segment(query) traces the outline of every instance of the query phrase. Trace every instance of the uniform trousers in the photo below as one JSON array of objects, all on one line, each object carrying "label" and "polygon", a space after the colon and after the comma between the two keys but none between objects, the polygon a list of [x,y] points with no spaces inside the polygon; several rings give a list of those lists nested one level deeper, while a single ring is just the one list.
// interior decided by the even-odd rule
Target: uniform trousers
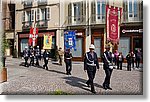
[{"label": "uniform trousers", "polygon": [[110,80],[113,69],[111,69],[108,67],[104,66],[105,68],[104,67],[105,72],[105,76],[106,74],[105,79],[103,85],[103,87],[111,87],[109,86],[110,84]]},{"label": "uniform trousers", "polygon": [[96,72],[96,67],[94,66],[87,66],[87,70],[88,78],[89,78],[87,82],[85,82],[89,85],[91,85],[91,91],[95,91],[94,86],[93,80],[94,80]]}]

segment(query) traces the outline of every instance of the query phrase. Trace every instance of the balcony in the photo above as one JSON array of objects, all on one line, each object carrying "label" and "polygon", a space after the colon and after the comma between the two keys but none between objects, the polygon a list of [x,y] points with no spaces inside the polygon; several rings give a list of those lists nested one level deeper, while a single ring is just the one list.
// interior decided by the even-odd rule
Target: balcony
[{"label": "balcony", "polygon": [[38,0],[38,6],[43,5],[47,5],[47,0]]},{"label": "balcony", "polygon": [[48,20],[38,20],[40,21],[36,21],[37,25],[37,27],[40,29],[49,27],[48,26]]},{"label": "balcony", "polygon": [[91,24],[105,24],[105,15],[100,14],[102,15],[94,15],[96,14],[92,15],[91,16],[90,20],[91,18]]},{"label": "balcony", "polygon": [[23,26],[22,24],[22,29],[25,30],[29,30],[30,28],[31,26],[32,28],[32,23],[34,22],[28,21],[24,22],[22,22]]},{"label": "balcony", "polygon": [[68,25],[71,25],[69,26],[74,25],[85,25],[86,23],[86,17],[87,16],[83,15],[78,17],[73,16],[69,16],[68,19]]},{"label": "balcony", "polygon": [[31,8],[32,6],[32,0],[30,1],[24,1],[24,8]]},{"label": "balcony", "polygon": [[143,22],[143,12],[141,11],[137,13],[137,14],[125,12],[123,12],[123,16],[122,23],[126,23],[135,22]]}]

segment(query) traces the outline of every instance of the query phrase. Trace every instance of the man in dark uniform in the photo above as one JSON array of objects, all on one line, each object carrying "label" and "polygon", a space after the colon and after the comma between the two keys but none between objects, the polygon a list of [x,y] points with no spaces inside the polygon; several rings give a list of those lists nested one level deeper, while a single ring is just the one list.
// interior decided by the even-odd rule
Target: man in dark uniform
[{"label": "man in dark uniform", "polygon": [[66,73],[67,75],[71,75],[72,65],[72,53],[71,55],[70,49],[67,49],[64,55],[64,59],[66,64]]},{"label": "man in dark uniform", "polygon": [[39,47],[38,45],[35,51],[36,62],[36,66],[39,66],[39,59],[41,59],[41,52],[39,48]]},{"label": "man in dark uniform", "polygon": [[43,54],[44,62],[43,69],[47,68],[45,69],[48,70],[48,65],[47,67],[49,58],[49,53],[46,49]]},{"label": "man in dark uniform", "polygon": [[91,85],[91,91],[92,93],[96,93],[96,90],[95,92],[93,81],[95,77],[96,69],[96,68],[99,69],[99,65],[97,55],[94,51],[95,47],[92,43],[89,48],[91,50],[89,52],[85,53],[84,62],[84,67],[85,73],[87,70],[88,78],[89,78],[87,82],[86,83],[89,88],[89,85]]},{"label": "man in dark uniform", "polygon": [[110,86],[110,80],[113,69],[109,67],[112,65],[113,58],[112,57],[112,52],[110,52],[110,45],[106,45],[105,49],[106,47],[106,50],[103,54],[103,58],[102,58],[104,65],[103,63],[103,68],[105,71],[105,76],[106,74],[105,79],[103,83],[103,87],[106,91],[108,89],[112,90],[112,88]]},{"label": "man in dark uniform", "polygon": [[28,67],[28,60],[29,54],[28,47],[26,46],[24,51],[23,52],[23,56],[25,60],[25,67]]},{"label": "man in dark uniform", "polygon": [[34,66],[34,50],[32,46],[30,48],[30,67],[31,65]]}]

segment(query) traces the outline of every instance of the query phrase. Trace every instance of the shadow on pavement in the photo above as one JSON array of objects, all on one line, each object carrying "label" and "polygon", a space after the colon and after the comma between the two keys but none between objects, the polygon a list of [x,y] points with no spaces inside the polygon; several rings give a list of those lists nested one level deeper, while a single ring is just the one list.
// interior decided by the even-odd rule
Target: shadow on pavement
[{"label": "shadow on pavement", "polygon": [[52,70],[48,70],[48,71],[57,73],[61,74],[65,74],[66,76],[66,73],[60,71]]},{"label": "shadow on pavement", "polygon": [[[63,79],[66,79],[66,83],[72,86],[77,87],[78,87],[85,90],[90,91],[90,88],[87,87],[87,85],[85,85],[87,80],[76,77],[72,76],[68,77],[63,77]],[[101,88],[103,88],[101,85],[94,83],[95,86]]]}]

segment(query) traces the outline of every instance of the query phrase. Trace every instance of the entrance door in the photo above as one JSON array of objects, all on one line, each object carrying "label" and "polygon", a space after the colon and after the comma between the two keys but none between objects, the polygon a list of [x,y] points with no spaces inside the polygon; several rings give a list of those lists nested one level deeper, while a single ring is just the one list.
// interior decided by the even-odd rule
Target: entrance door
[{"label": "entrance door", "polygon": [[142,51],[143,47],[143,41],[142,37],[138,37],[140,38],[133,38],[133,49],[134,51],[138,49],[141,49]]},{"label": "entrance door", "polygon": [[101,38],[94,38],[95,51],[97,54],[98,58],[102,57],[101,56]]}]

